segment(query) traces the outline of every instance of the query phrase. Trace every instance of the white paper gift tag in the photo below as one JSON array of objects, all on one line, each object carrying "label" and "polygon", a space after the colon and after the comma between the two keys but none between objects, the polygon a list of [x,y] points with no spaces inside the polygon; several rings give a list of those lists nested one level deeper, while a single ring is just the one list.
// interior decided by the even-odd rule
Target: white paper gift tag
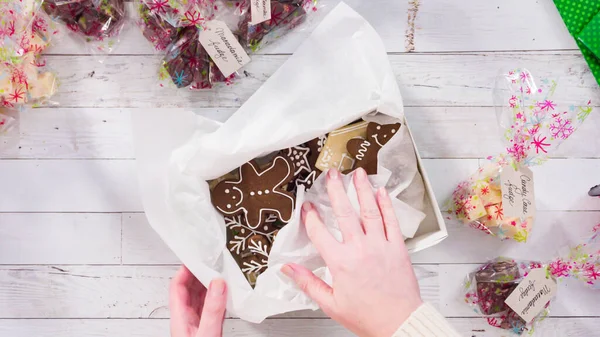
[{"label": "white paper gift tag", "polygon": [[501,170],[501,185],[503,208],[505,217],[510,218],[514,217],[519,218],[535,217],[536,208],[535,203],[533,173],[528,167],[520,167],[516,170],[509,165]]},{"label": "white paper gift tag", "polygon": [[251,9],[250,7],[251,15],[251,24],[256,25],[271,19],[271,0],[251,0]]},{"label": "white paper gift tag", "polygon": [[206,23],[206,29],[200,32],[199,39],[201,44],[206,50],[208,54],[226,78],[238,70],[246,64],[250,62],[250,58],[244,50],[238,40],[224,22],[217,20],[213,20]]},{"label": "white paper gift tag", "polygon": [[519,284],[505,302],[508,306],[524,320],[528,323],[532,321],[536,316],[540,314],[547,304],[556,294],[557,285],[555,280],[546,276],[546,269],[542,268],[532,269],[529,273]]}]

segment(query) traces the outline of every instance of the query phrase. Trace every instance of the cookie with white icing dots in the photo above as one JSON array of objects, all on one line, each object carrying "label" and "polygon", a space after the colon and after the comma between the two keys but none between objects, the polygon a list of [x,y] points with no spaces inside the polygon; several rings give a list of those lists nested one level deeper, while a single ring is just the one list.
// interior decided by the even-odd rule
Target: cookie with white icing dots
[{"label": "cookie with white icing dots", "polygon": [[288,186],[287,190],[294,193],[296,192],[298,186],[304,186],[305,190],[311,189],[315,179],[323,172],[316,167],[317,160],[327,138],[326,136],[320,136],[304,144],[282,150],[279,154],[286,157],[291,162],[294,164],[294,178]]},{"label": "cookie with white icing dots", "polygon": [[288,183],[294,178],[295,166],[282,156],[276,156],[263,170],[254,160],[244,164],[238,169],[238,180],[224,180],[217,184],[211,192],[212,203],[218,211],[227,216],[242,215],[246,223],[252,228],[256,228],[265,223],[268,216],[273,214],[284,223],[288,223],[292,218],[295,200],[295,196],[286,190]]},{"label": "cookie with white icing dots", "polygon": [[377,174],[377,156],[379,151],[398,131],[401,125],[400,123],[384,125],[382,125],[372,122],[370,122],[367,127],[367,134],[366,139],[356,138],[349,140],[346,147],[348,152],[354,159],[354,169],[361,167],[370,175]]}]

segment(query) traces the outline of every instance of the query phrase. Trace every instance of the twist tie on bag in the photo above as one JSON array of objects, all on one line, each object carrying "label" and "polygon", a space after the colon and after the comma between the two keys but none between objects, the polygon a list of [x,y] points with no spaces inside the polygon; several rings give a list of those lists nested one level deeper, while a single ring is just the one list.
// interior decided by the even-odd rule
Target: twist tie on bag
[{"label": "twist tie on bag", "polygon": [[497,119],[502,132],[502,137],[506,152],[494,157],[488,157],[490,163],[459,184],[454,191],[447,209],[457,218],[467,225],[502,239],[512,239],[519,242],[526,242],[532,227],[536,214],[533,172],[528,168],[545,163],[549,155],[564,141],[569,138],[592,111],[591,100],[579,105],[562,105],[554,99],[559,84],[556,80],[544,79],[536,82],[530,72],[525,69],[519,68],[505,72],[498,77],[494,92]]},{"label": "twist tie on bag", "polygon": [[489,325],[508,330],[517,335],[525,333],[529,335],[533,334],[535,325],[544,320],[549,315],[549,306],[558,291],[560,281],[568,279],[574,279],[582,282],[593,289],[600,289],[600,225],[596,225],[589,237],[584,239],[578,245],[561,249],[557,258],[545,263],[534,261],[521,261],[503,257],[496,258],[479,267],[476,271],[468,275],[464,284],[464,302],[471,306],[476,313],[485,315]]}]

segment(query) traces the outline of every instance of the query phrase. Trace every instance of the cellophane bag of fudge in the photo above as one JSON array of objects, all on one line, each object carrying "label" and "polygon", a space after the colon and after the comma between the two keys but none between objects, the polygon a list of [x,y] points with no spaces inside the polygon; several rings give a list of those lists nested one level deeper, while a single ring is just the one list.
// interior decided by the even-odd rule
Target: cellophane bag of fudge
[{"label": "cellophane bag of fudge", "polygon": [[[255,52],[279,39],[294,30],[302,29],[302,25],[310,18],[311,14],[317,11],[323,7],[323,0],[278,0],[256,1],[245,1],[241,2],[229,0],[224,2],[235,3],[237,8],[232,12],[223,12],[220,16],[227,17],[238,16],[237,20],[232,20],[231,23],[236,25],[242,43],[249,52]],[[240,6],[236,5],[240,2]]]},{"label": "cellophane bag of fudge", "polygon": [[489,325],[507,330],[516,335],[533,335],[539,323],[543,321],[549,314],[552,302],[560,291],[561,283],[567,279],[573,279],[594,289],[600,289],[600,225],[597,225],[590,236],[581,240],[578,245],[562,248],[558,253],[558,257],[548,262],[517,260],[505,257],[499,257],[484,264],[466,277],[464,285],[464,302],[472,307],[475,312],[485,317]]},{"label": "cellophane bag of fudge", "polygon": [[562,90],[556,79],[537,79],[526,69],[520,68],[504,72],[499,76],[494,93],[496,112],[506,152],[494,157],[488,157],[489,163],[485,164],[467,179],[459,183],[452,195],[449,206],[449,212],[464,223],[501,239],[510,239],[520,242],[526,242],[534,223],[536,210],[534,190],[534,176],[530,168],[544,163],[560,144],[571,136],[592,111],[592,101],[587,99],[575,104],[566,104],[555,98],[556,93]]},{"label": "cellophane bag of fudge", "polygon": [[[326,171],[334,167],[345,173],[343,181],[352,204],[359,208],[352,177],[357,167],[364,167],[374,188],[385,187],[394,199],[394,207],[402,218],[401,229],[406,238],[416,237],[428,209],[432,209],[417,162],[417,154],[404,117],[402,98],[382,41],[371,26],[347,5],[339,4],[287,61],[226,121],[219,122],[190,114],[168,117],[134,115],[134,126],[140,181],[146,214],[152,227],[202,283],[207,284],[215,277],[223,277],[228,285],[228,311],[250,322],[260,322],[271,315],[319,307],[279,270],[286,263],[294,262],[306,266],[326,282],[331,282],[331,276],[323,260],[309,239],[299,215],[303,201],[311,201],[319,211],[326,225],[334,236],[341,237],[325,188]],[[159,125],[169,132],[168,140],[157,138],[155,128]]]},{"label": "cellophane bag of fudge", "polygon": [[[304,22],[308,13],[317,10],[316,2],[305,0],[238,1],[224,0],[213,0],[187,1],[175,0],[167,2],[162,0],[137,0],[138,24],[147,40],[151,42],[156,50],[164,55],[159,72],[159,82],[162,87],[188,88],[194,90],[207,89],[222,85],[231,85],[239,75],[240,69],[250,61],[249,53],[275,40]],[[259,9],[252,10],[257,3],[266,4],[265,8],[260,7],[262,18],[252,22],[252,13],[257,13]],[[232,54],[223,53],[224,49],[232,49]]]},{"label": "cellophane bag of fudge", "polygon": [[42,9],[54,20],[60,23],[80,41],[87,51],[100,57],[98,61],[103,61],[106,54],[113,53],[120,42],[120,35],[126,24],[128,17],[126,2],[125,0],[43,0]]},{"label": "cellophane bag of fudge", "polygon": [[21,1],[6,1],[0,2],[0,15],[3,19],[0,23],[0,107],[11,108],[49,103],[50,97],[56,92],[57,86],[56,76],[48,68],[42,54],[47,47],[54,41],[58,33],[57,27],[41,9],[42,0],[23,0]]},{"label": "cellophane bag of fudge", "polygon": [[[138,18],[138,23],[145,38],[150,41],[162,58],[158,73],[160,87],[186,88],[194,90],[208,89],[220,84],[227,85],[232,84],[238,70],[231,71],[231,65],[240,66],[234,56],[222,54],[227,45],[237,43],[239,51],[245,53],[239,44],[238,39],[221,21],[215,21],[215,14],[224,3],[217,1],[202,0],[198,1],[183,1],[137,0]],[[218,31],[224,34],[215,37],[211,34],[212,44],[201,39],[201,35]],[[230,61],[222,70],[215,59]],[[241,63],[245,64],[247,54]],[[225,37],[226,41],[220,40],[221,36]],[[216,46],[217,51],[208,44]]]}]

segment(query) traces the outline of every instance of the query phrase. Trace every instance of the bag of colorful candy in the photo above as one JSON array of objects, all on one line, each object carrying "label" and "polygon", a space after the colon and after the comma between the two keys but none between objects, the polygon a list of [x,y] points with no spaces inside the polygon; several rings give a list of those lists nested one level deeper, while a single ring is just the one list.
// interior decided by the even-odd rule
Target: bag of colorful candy
[{"label": "bag of colorful candy", "polygon": [[316,0],[270,0],[268,1],[244,1],[245,5],[241,14],[241,17],[237,26],[242,44],[250,51],[254,52],[270,44],[296,28],[307,20],[311,13],[316,11],[322,7],[321,3]]},{"label": "bag of colorful candy", "polygon": [[[263,3],[268,4],[268,15],[264,16],[262,21],[251,24],[252,16],[250,1],[208,0],[189,2],[184,1],[138,0],[137,5],[139,17],[138,22],[146,39],[150,41],[156,50],[167,53],[162,60],[159,76],[161,86],[174,86],[178,88],[207,89],[219,84],[229,85],[234,81],[240,68],[250,61],[247,52],[253,51],[295,27],[305,19],[308,10],[316,10],[316,6],[312,1],[286,0],[273,0]],[[226,48],[235,51],[230,55],[225,55],[209,46],[214,39],[202,37],[215,30],[225,30],[229,40],[224,42]],[[238,62],[224,62],[227,58],[236,60]]]},{"label": "bag of colorful candy", "polygon": [[25,0],[17,1],[0,2],[0,14],[3,20],[0,24],[0,106],[9,108],[21,106],[25,104],[32,106],[38,104],[47,103],[48,99],[56,92],[57,82],[55,75],[47,70],[46,63],[41,57],[41,55],[58,33],[55,25],[41,10],[42,0]]},{"label": "bag of colorful candy", "polygon": [[113,52],[119,43],[119,37],[127,21],[127,12],[125,0],[43,0],[43,10],[54,20],[61,23],[84,43],[87,50],[94,54],[104,55]]},{"label": "bag of colorful candy", "polygon": [[534,178],[530,167],[542,164],[555,149],[564,141],[569,138],[592,111],[592,103],[588,99],[579,104],[565,105],[555,100],[554,95],[560,89],[556,80],[544,79],[536,81],[527,69],[514,69],[503,74],[499,77],[494,93],[496,111],[506,152],[494,157],[487,157],[492,161],[481,168],[466,180],[459,183],[452,195],[449,207],[449,211],[465,224],[502,239],[512,239],[519,242],[526,242],[535,218]]},{"label": "bag of colorful candy", "polygon": [[600,283],[600,224],[593,229],[593,234],[576,246],[564,248],[559,253],[559,257],[549,262],[529,261],[523,261],[502,257],[489,261],[467,276],[464,285],[464,302],[471,306],[475,312],[484,316],[490,325],[503,329],[508,330],[517,335],[527,334],[531,335],[536,331],[536,326],[548,316],[551,304],[560,288],[561,281],[568,279],[577,279],[593,289],[600,289]]},{"label": "bag of colorful candy", "polygon": [[223,75],[200,41],[200,33],[207,29],[207,22],[213,19],[218,4],[216,2],[213,7],[210,1],[197,1],[193,2],[175,1],[168,2],[159,0],[138,0],[137,5],[139,17],[138,22],[143,34],[153,45],[156,50],[165,53],[160,65],[159,74],[160,87],[166,87],[187,88],[196,90],[212,88],[215,84],[220,83],[230,84],[236,73]]}]

